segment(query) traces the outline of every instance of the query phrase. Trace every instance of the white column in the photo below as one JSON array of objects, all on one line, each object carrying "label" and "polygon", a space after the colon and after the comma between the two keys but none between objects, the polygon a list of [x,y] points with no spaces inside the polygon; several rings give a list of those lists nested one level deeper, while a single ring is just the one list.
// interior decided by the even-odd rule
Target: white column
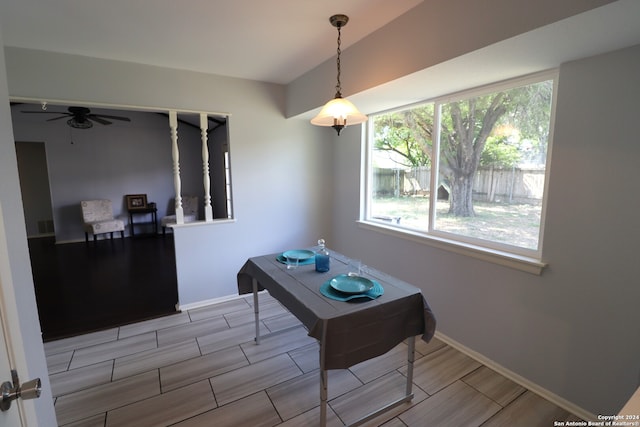
[{"label": "white column", "polygon": [[174,180],[175,202],[176,224],[184,224],[184,215],[181,197],[181,185],[179,161],[178,139],[177,130],[178,126],[177,117],[177,111],[169,111],[169,120],[172,145],[173,173]]},{"label": "white column", "polygon": [[209,163],[208,138],[207,134],[208,128],[208,118],[206,113],[200,113],[200,123],[202,146],[203,175],[204,191],[204,205],[205,221],[213,221],[213,212],[211,203],[210,186]]}]

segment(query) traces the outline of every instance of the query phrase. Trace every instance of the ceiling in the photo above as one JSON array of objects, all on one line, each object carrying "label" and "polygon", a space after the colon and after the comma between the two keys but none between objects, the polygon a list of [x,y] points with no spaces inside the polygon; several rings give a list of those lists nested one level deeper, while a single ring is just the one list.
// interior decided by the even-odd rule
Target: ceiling
[{"label": "ceiling", "polygon": [[[342,33],[342,49],[347,48],[414,7],[424,0],[226,0],[134,0],[85,1],[77,0],[0,0],[0,22],[4,45],[9,46],[126,61],[282,84],[287,84],[335,55],[337,32],[327,18],[336,13],[346,13],[351,19]],[[349,96],[365,115],[466,89],[558,67],[563,63],[640,43],[640,0],[618,0],[608,4],[536,29]],[[299,117],[310,120],[318,109],[293,113]]]},{"label": "ceiling", "polygon": [[349,24],[342,32],[342,48],[346,48],[422,2],[422,0],[211,0],[134,0],[85,1],[77,0],[0,0],[0,22],[4,44],[8,46],[126,61],[282,84],[286,84],[335,55],[337,31],[329,22],[330,15],[341,13],[350,16]]}]

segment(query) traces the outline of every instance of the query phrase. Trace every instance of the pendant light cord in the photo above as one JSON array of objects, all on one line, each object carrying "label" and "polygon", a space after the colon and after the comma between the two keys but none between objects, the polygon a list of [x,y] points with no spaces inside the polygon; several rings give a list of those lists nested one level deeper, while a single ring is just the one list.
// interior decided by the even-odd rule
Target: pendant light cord
[{"label": "pendant light cord", "polygon": [[341,75],[341,63],[340,59],[341,51],[340,45],[341,47],[341,25],[336,26],[338,30],[337,47],[337,76],[336,93],[335,97],[338,98],[342,98],[341,91],[341,83],[340,79]]}]

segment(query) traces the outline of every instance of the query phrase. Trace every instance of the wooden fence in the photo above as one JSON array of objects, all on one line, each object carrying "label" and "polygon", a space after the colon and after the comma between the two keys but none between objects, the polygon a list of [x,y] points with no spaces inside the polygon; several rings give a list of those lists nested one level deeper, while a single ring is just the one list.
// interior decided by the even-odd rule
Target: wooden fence
[{"label": "wooden fence", "polygon": [[[498,202],[539,203],[542,199],[545,175],[545,170],[536,168],[520,169],[522,168],[505,169],[481,168],[477,171],[474,181],[474,199],[483,201]],[[404,196],[428,196],[431,178],[431,169],[426,167],[419,167],[406,170],[400,169],[387,169],[375,168],[373,173],[374,191],[377,196],[397,197]],[[448,198],[449,187],[445,184],[441,184],[438,190],[438,198]]]}]

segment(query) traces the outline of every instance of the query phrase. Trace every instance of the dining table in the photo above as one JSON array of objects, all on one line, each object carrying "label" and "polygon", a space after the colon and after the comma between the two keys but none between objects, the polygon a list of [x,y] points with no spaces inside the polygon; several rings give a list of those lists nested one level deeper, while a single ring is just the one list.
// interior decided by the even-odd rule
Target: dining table
[{"label": "dining table", "polygon": [[[238,294],[253,293],[255,328],[255,342],[258,346],[261,340],[281,331],[260,335],[260,318],[258,293],[265,290],[296,317],[319,344],[320,386],[320,426],[325,427],[327,420],[327,370],[343,369],[384,354],[406,339],[408,349],[406,390],[403,396],[362,417],[350,425],[360,425],[388,410],[412,399],[413,369],[415,354],[415,340],[417,336],[428,343],[435,333],[436,318],[419,288],[371,267],[365,267],[356,272],[351,272],[354,259],[330,250],[330,271],[321,273],[316,271],[312,250],[296,250],[309,253],[308,257],[298,260],[296,268],[288,268],[283,252],[251,257],[246,261],[237,274]],[[371,284],[364,293],[356,291],[345,293],[335,284],[348,283],[351,279]]]}]

